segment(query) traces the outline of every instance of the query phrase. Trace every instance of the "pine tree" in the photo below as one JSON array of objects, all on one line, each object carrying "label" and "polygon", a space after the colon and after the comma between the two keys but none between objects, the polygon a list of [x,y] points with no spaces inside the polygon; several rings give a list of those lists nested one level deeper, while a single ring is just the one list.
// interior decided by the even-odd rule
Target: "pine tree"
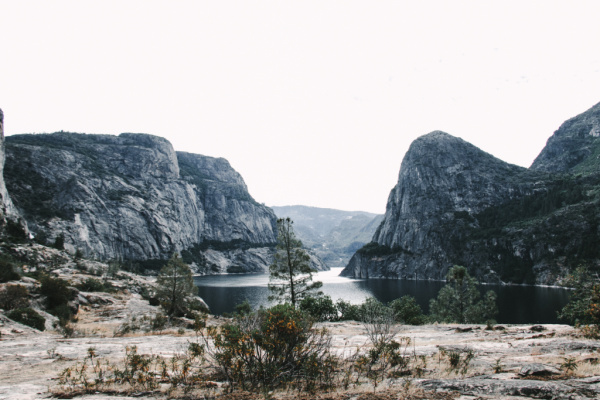
[{"label": "pine tree", "polygon": [[480,294],[476,286],[476,280],[470,276],[465,267],[456,265],[449,270],[447,277],[447,283],[439,292],[437,298],[430,301],[430,311],[432,319],[439,322],[472,323],[483,323],[493,318],[497,312],[496,303],[496,293],[492,291],[488,291],[482,301],[478,301]]},{"label": "pine tree", "polygon": [[197,287],[194,285],[192,273],[190,269],[177,254],[174,254],[167,264],[161,270],[157,278],[157,297],[161,306],[169,316],[179,316],[184,315],[187,311],[187,305],[189,297],[197,294]]},{"label": "pine tree", "polygon": [[321,295],[318,289],[322,286],[322,282],[312,282],[312,274],[318,271],[310,267],[310,257],[302,247],[301,241],[296,238],[293,228],[293,221],[289,218],[277,220],[278,235],[277,240],[277,250],[273,264],[270,267],[270,282],[268,286],[272,293],[269,297],[269,300],[282,300],[285,302],[290,302],[294,307],[303,299],[312,295]]}]

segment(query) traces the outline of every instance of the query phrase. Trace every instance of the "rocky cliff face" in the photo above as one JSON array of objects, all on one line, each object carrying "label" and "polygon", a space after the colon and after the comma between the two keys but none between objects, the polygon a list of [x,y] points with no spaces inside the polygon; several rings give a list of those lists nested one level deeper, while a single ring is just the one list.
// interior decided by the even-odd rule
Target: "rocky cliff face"
[{"label": "rocky cliff face", "polygon": [[557,131],[549,138],[545,147],[532,164],[531,169],[541,171],[556,173],[572,172],[581,173],[600,172],[600,103],[585,112],[563,123]]},{"label": "rocky cliff face", "polygon": [[[7,138],[7,161],[5,174],[8,190],[38,240],[52,242],[60,235],[64,235],[65,247],[71,251],[80,250],[84,255],[105,260],[142,260],[167,258],[174,252],[180,252],[201,273],[219,273],[234,269],[238,272],[265,270],[269,264],[270,249],[276,241],[276,218],[272,210],[255,202],[249,194],[242,178],[225,160],[193,154],[175,152],[168,140],[150,135],[128,133],[117,136],[56,133],[39,135],[15,135]],[[243,247],[261,256],[242,259],[234,253]],[[210,249],[212,256],[205,256]]]},{"label": "rocky cliff face", "polygon": [[16,221],[19,218],[18,213],[14,206],[6,188],[3,173],[5,162],[5,149],[4,126],[4,115],[2,110],[0,108],[0,217],[1,225],[4,225],[7,221],[7,219]]},{"label": "rocky cliff face", "polygon": [[[402,162],[398,183],[390,194],[384,219],[369,244],[357,252],[343,271],[343,275],[364,278],[444,279],[449,267],[455,264],[466,265],[481,281],[554,284],[569,268],[582,261],[598,263],[600,243],[598,225],[600,214],[598,190],[600,179],[593,166],[598,166],[596,146],[599,105],[589,111],[565,123],[550,140],[532,167],[527,169],[508,164],[459,139],[442,132],[433,132],[414,141]],[[563,173],[578,170],[579,175]]]}]

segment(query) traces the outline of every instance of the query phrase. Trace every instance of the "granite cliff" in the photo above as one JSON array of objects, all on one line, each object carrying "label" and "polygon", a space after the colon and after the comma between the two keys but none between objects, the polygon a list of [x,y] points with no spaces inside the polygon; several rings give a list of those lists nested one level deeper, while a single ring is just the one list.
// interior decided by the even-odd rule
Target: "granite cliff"
[{"label": "granite cliff", "polygon": [[144,267],[148,260],[163,260],[178,251],[197,273],[250,272],[265,271],[271,261],[273,246],[276,241],[276,217],[272,210],[254,201],[240,175],[223,159],[175,151],[167,140],[152,135],[125,133],[118,136],[77,134],[61,132],[52,134],[20,135],[8,136],[6,142],[6,167],[4,173],[8,190],[37,240],[43,243],[54,243],[58,237],[64,237],[64,247],[71,252],[80,251],[84,256],[105,260],[139,261]]},{"label": "granite cliff", "polygon": [[0,108],[0,226],[4,229],[7,223],[16,222],[18,221],[19,217],[18,213],[7,191],[3,174],[5,162],[5,149],[4,126],[4,115],[2,110]]},{"label": "granite cliff", "polygon": [[508,164],[456,137],[437,131],[418,138],[411,145],[402,162],[398,182],[389,196],[385,217],[369,244],[356,252],[342,274],[350,277],[367,278],[442,279],[453,264],[465,265],[483,282],[555,284],[573,267],[582,263],[597,265],[600,257],[600,235],[598,230],[600,218],[600,181],[598,156],[600,152],[600,104],[564,123],[548,141],[547,145],[529,169]]}]

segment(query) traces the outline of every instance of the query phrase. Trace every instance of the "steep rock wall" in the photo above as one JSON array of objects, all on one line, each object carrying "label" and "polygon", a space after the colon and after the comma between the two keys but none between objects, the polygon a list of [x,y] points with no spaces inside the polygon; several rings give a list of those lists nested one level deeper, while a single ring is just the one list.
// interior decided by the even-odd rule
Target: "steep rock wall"
[{"label": "steep rock wall", "polygon": [[19,217],[18,213],[8,193],[4,179],[5,151],[4,124],[4,113],[0,108],[0,221],[2,221],[2,225],[5,224],[7,219],[11,219],[15,221],[20,218]]},{"label": "steep rock wall", "polygon": [[448,239],[459,231],[468,221],[469,216],[479,213],[490,205],[499,204],[532,191],[533,186],[517,178],[526,173],[526,169],[506,163],[462,140],[440,131],[436,131],[416,139],[411,145],[402,162],[398,182],[390,194],[384,219],[371,240],[379,246],[367,248],[353,256],[343,275],[364,278],[443,279],[453,260],[448,248]]},{"label": "steep rock wall", "polygon": [[529,170],[505,163],[463,141],[442,132],[433,132],[414,141],[402,162],[398,182],[389,196],[385,217],[370,243],[357,252],[343,271],[342,275],[363,278],[443,279],[449,267],[455,264],[466,265],[481,281],[548,284],[557,284],[573,267],[583,264],[600,267],[600,104],[566,122],[557,130]]},{"label": "steep rock wall", "polygon": [[585,112],[564,122],[554,134],[549,138],[545,147],[534,161],[531,167],[532,170],[554,173],[564,173],[568,172],[583,173],[600,173],[600,102]]},{"label": "steep rock wall", "polygon": [[[118,136],[56,133],[39,135],[16,135],[7,138],[7,160],[6,177],[8,189],[34,234],[51,243],[59,235],[64,235],[66,248],[74,252],[77,248],[87,256],[107,260],[113,259],[130,260],[165,259],[174,252],[187,252],[194,255],[193,249],[204,243],[227,243],[230,250],[243,245],[253,248],[269,248],[276,240],[276,217],[270,209],[255,202],[249,194],[241,176],[233,170],[226,160],[186,153],[176,153],[168,141],[151,135],[126,133]],[[204,264],[196,263],[197,272],[224,272],[208,261]],[[258,264],[241,265],[242,269],[253,271],[267,269],[268,263],[255,258]],[[220,265],[236,264],[225,252],[221,252]],[[205,246],[195,254],[195,260],[203,260],[201,252],[209,248]]]}]

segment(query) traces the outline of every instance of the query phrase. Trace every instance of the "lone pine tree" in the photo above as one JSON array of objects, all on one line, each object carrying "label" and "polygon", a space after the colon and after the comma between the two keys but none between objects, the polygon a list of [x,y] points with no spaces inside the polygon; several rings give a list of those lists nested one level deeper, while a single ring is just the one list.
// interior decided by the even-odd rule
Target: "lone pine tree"
[{"label": "lone pine tree", "polygon": [[277,222],[278,235],[277,238],[277,250],[273,264],[270,265],[270,282],[268,286],[272,294],[269,296],[269,300],[279,300],[285,302],[290,302],[294,308],[303,299],[312,295],[321,295],[318,289],[322,286],[322,282],[312,282],[312,273],[318,272],[310,266],[310,258],[308,254],[302,247],[302,242],[296,238],[293,228],[293,222],[290,218],[280,219]]},{"label": "lone pine tree", "polygon": [[184,315],[187,311],[189,298],[197,293],[197,287],[194,285],[192,273],[188,265],[175,253],[167,264],[161,270],[157,278],[156,296],[159,301],[161,306],[169,316],[179,316]]}]

